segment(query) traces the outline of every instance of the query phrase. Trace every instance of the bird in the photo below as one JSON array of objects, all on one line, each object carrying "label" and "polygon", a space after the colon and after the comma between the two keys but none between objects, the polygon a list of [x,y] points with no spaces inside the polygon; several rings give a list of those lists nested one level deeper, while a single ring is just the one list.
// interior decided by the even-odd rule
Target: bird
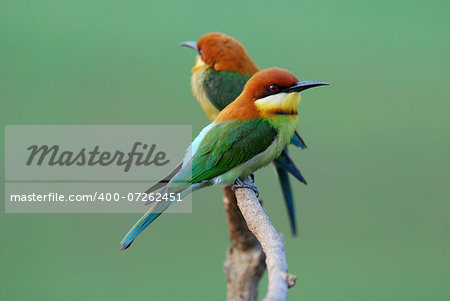
[{"label": "bird", "polygon": [[[234,188],[246,187],[258,192],[256,187],[242,182],[244,178],[270,163],[279,156],[290,142],[298,122],[298,106],[300,102],[300,92],[310,88],[329,84],[321,81],[299,81],[295,75],[285,69],[275,68],[269,68],[257,72],[247,81],[241,94],[218,114],[215,120],[203,129],[193,141],[187,150],[184,158],[177,168],[164,179],[147,190],[146,194],[160,189],[162,195],[171,193],[180,194],[181,198],[193,191],[212,185],[228,186],[234,184]],[[121,242],[121,250],[127,249],[140,233],[174,203],[170,201],[153,202],[152,206],[129,231]]]},{"label": "bird", "polygon": [[[198,41],[188,41],[180,43],[181,46],[185,46],[193,49],[197,52],[195,65],[192,69],[191,84],[192,90],[201,107],[211,121],[215,119],[221,110],[222,110],[228,105],[241,93],[244,86],[251,76],[257,72],[259,68],[251,58],[242,44],[234,38],[228,35],[216,32],[204,34]],[[275,169],[281,188],[287,210],[292,235],[296,236],[297,230],[293,195],[290,181],[288,175],[289,172],[302,183],[307,184],[306,180],[289,156],[288,149],[285,148],[279,158],[275,159],[274,164]],[[291,143],[303,149],[306,149],[306,144],[295,130]]]}]

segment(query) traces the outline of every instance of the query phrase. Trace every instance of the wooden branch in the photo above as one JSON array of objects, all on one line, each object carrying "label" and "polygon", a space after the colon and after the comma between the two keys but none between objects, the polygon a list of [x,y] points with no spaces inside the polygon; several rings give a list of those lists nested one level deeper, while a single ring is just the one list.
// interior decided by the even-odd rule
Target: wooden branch
[{"label": "wooden branch", "polygon": [[[288,274],[288,268],[286,260],[286,254],[283,240],[271,223],[266,213],[260,203],[253,190],[246,188],[239,188],[235,190],[235,195],[237,200],[237,204],[250,230],[256,237],[260,243],[265,254],[269,281],[267,294],[263,300],[266,301],[282,301],[287,300],[288,294],[288,288],[293,287],[296,281],[296,276]],[[248,177],[242,181],[246,184],[254,185],[252,179]]]},{"label": "wooden branch", "polygon": [[266,268],[265,261],[265,256],[260,243],[249,229],[237,205],[237,201],[234,193],[229,186],[223,189],[223,199],[228,225],[230,237],[232,244],[228,249],[224,265],[227,283],[227,301],[257,301],[258,284]]}]

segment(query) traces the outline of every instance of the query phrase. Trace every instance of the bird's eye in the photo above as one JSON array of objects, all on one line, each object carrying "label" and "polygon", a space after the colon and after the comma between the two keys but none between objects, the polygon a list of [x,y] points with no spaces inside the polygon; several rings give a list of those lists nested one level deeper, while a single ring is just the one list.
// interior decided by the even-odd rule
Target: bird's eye
[{"label": "bird's eye", "polygon": [[278,92],[279,88],[279,86],[275,84],[273,84],[269,86],[269,90],[274,93],[274,92]]},{"label": "bird's eye", "polygon": [[198,50],[199,55],[202,57],[202,50]]}]

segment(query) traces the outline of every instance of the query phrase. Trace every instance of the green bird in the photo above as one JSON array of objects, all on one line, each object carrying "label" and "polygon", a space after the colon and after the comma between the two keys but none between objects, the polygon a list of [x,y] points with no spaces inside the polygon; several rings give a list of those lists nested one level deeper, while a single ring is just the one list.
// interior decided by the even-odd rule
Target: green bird
[{"label": "green bird", "polygon": [[[180,45],[192,48],[197,52],[196,63],[192,70],[191,83],[193,93],[204,111],[210,120],[213,121],[221,111],[235,99],[242,91],[245,84],[253,74],[259,70],[258,66],[252,60],[241,43],[232,37],[221,33],[214,32],[203,35],[197,42],[193,41],[182,42]],[[291,227],[291,233],[295,236],[297,232],[293,195],[290,181],[288,175],[290,173],[301,182],[306,184],[306,180],[290,158],[286,147],[279,157],[273,162],[281,187]],[[299,134],[295,131],[291,143],[303,149],[307,147]]]},{"label": "green bird", "polygon": [[[291,140],[298,122],[298,113],[297,108],[300,102],[300,92],[309,88],[329,84],[324,82],[312,81],[299,81],[293,74],[286,70],[277,68],[271,68],[255,73],[245,86],[241,94],[233,102],[220,112],[215,120],[201,131],[188,149],[185,157],[178,167],[169,176],[149,189],[147,193],[160,189],[162,195],[173,194],[178,194],[181,198],[190,192],[212,185],[221,185],[226,186],[234,184],[235,187],[250,187],[257,193],[256,186],[243,184],[241,180],[278,158]],[[175,202],[169,201],[161,201],[154,204],[129,231],[121,242],[121,249],[126,249],[143,230]]]}]

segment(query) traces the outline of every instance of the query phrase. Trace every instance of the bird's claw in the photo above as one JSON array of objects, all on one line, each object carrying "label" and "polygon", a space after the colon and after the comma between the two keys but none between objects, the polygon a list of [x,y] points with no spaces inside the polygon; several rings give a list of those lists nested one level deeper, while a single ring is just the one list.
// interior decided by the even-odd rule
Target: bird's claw
[{"label": "bird's claw", "polygon": [[236,178],[234,183],[231,187],[232,191],[234,191],[238,188],[246,188],[250,189],[254,191],[258,199],[259,195],[259,192],[256,186],[249,184],[244,183],[240,178]]}]

